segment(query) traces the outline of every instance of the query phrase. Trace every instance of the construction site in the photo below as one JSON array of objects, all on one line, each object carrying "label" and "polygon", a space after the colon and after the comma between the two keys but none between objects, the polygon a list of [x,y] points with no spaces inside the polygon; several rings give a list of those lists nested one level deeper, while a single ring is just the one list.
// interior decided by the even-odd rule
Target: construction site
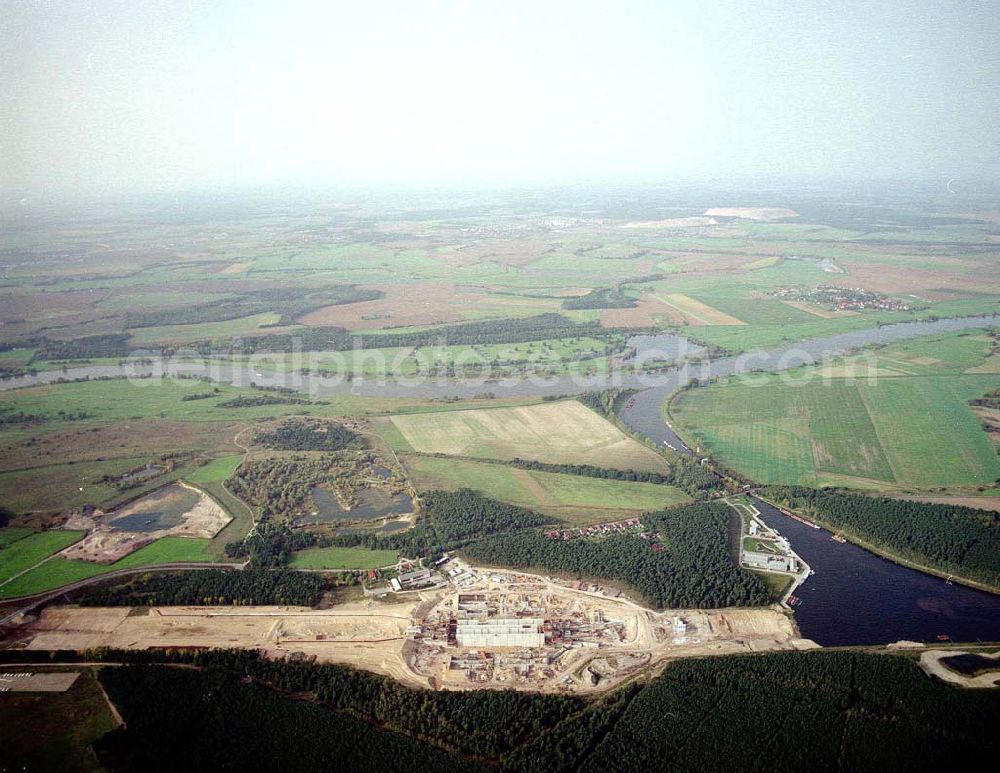
[{"label": "construction site", "polygon": [[29,618],[12,636],[14,646],[30,649],[83,649],[100,646],[131,649],[239,647],[259,649],[269,656],[342,663],[388,675],[411,686],[451,689],[502,688],[573,693],[602,691],[677,657],[816,647],[811,641],[799,639],[790,615],[778,608],[651,611],[622,596],[617,589],[526,574],[483,570],[452,560],[440,568],[453,581],[441,587],[399,594],[390,602],[373,597],[323,610],[295,607],[157,607],[138,609],[58,606],[46,608],[38,618]]}]

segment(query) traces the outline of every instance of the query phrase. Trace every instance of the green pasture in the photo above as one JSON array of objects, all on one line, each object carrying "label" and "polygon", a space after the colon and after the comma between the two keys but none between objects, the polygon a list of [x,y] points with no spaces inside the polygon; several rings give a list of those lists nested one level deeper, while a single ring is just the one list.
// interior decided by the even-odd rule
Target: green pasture
[{"label": "green pasture", "polygon": [[82,531],[51,530],[26,535],[4,546],[0,552],[0,583],[5,583],[18,574],[42,561],[51,555],[67,547],[80,539],[83,535]]},{"label": "green pasture", "polygon": [[677,488],[664,485],[592,478],[569,474],[524,470],[507,465],[458,459],[444,459],[426,456],[409,455],[404,457],[404,464],[420,490],[472,488],[492,498],[542,512],[572,523],[592,523],[630,516],[639,512],[656,510],[690,501],[689,497]]},{"label": "green pasture", "polygon": [[195,484],[204,484],[224,481],[231,476],[242,460],[242,455],[231,455],[212,460],[207,464],[184,476],[185,480]]},{"label": "green pasture", "polygon": [[311,548],[295,552],[291,562],[292,567],[298,569],[324,569],[337,570],[358,569],[363,570],[374,569],[389,566],[395,563],[397,559],[397,552],[390,550],[375,550],[357,547],[344,548],[340,547],[329,547],[325,548]]},{"label": "green pasture", "polygon": [[963,372],[983,361],[989,343],[982,334],[951,334],[924,338],[858,356],[876,358],[880,376],[875,380],[819,379],[795,384],[774,376],[739,377],[682,393],[671,403],[671,413],[692,439],[724,464],[761,483],[858,486],[866,488],[956,488],[992,485],[1000,475],[1000,461],[968,402],[998,385],[997,375],[974,375]]},{"label": "green pasture", "polygon": [[0,586],[0,598],[10,598],[34,594],[56,589],[80,580],[118,570],[160,565],[168,563],[212,562],[215,558],[208,551],[209,540],[175,537],[163,537],[112,564],[101,564],[55,557],[8,583]]}]

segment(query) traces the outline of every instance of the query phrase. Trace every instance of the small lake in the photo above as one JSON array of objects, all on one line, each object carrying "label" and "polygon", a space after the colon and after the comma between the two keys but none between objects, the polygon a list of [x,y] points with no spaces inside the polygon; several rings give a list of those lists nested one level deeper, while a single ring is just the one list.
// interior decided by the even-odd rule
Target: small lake
[{"label": "small lake", "polygon": [[182,513],[164,510],[153,510],[131,514],[116,519],[110,524],[119,530],[137,532],[151,532],[176,526],[182,522]]},{"label": "small lake", "polygon": [[311,490],[318,512],[317,516],[310,515],[298,520],[302,522],[312,522],[363,521],[374,520],[388,516],[406,514],[413,511],[413,503],[409,495],[405,493],[390,495],[380,489],[364,488],[355,493],[356,506],[349,510],[343,509],[334,494],[319,485]]}]

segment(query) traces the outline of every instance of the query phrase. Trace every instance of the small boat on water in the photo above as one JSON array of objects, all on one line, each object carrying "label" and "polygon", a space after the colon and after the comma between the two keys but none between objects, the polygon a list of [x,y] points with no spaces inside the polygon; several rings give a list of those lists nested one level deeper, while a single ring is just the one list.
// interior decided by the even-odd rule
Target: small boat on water
[{"label": "small boat on water", "polygon": [[821,528],[816,524],[811,522],[789,511],[781,510],[784,514],[801,523],[812,528],[817,529]]},{"label": "small boat on water", "polygon": [[846,539],[841,535],[837,534],[835,534],[831,536],[832,540],[842,544],[846,543]]}]

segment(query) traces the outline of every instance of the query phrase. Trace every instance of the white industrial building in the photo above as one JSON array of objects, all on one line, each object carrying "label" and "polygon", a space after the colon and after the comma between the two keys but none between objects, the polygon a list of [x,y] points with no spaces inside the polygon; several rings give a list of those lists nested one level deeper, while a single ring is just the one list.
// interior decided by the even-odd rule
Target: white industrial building
[{"label": "white industrial building", "polygon": [[459,646],[490,649],[507,647],[528,648],[539,648],[544,646],[543,618],[490,618],[488,619],[461,619],[457,621],[456,640]]},{"label": "white industrial building", "polygon": [[798,562],[794,556],[788,555],[779,555],[768,553],[749,551],[743,551],[743,561],[751,567],[774,571],[794,573],[798,571]]}]

